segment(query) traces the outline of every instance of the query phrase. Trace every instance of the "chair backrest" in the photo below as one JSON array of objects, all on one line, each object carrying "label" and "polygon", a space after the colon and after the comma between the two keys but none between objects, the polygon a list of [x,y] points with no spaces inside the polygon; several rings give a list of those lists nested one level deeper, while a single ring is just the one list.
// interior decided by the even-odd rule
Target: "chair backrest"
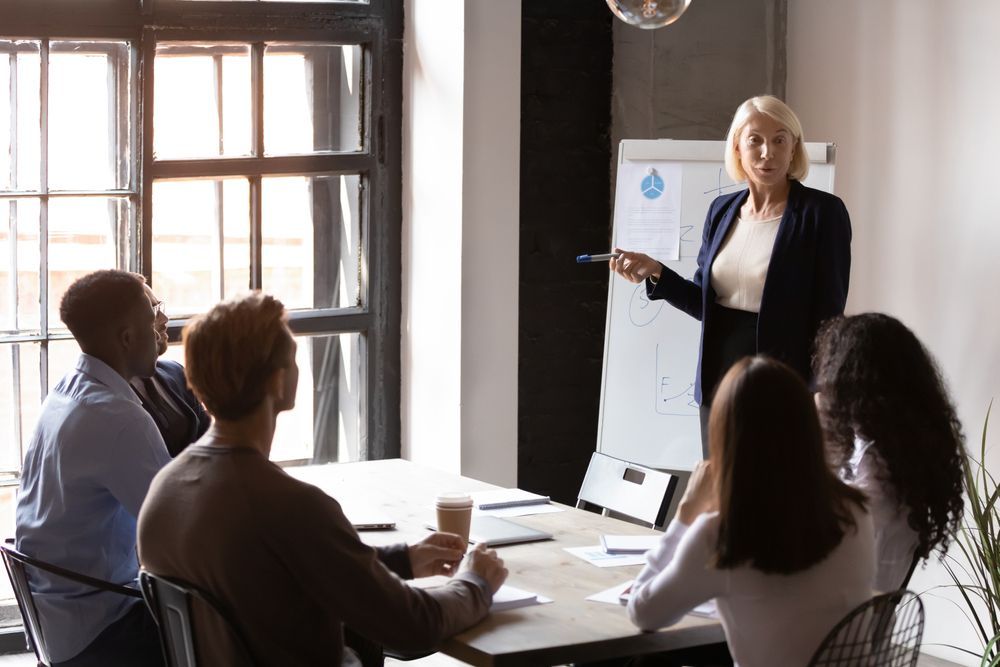
[{"label": "chair backrest", "polygon": [[7,539],[0,547],[3,559],[22,618],[28,648],[34,651],[40,664],[47,666],[51,663],[38,613],[29,583],[27,568],[30,567],[67,580],[101,591],[110,592],[128,597],[142,597],[138,590],[72,571],[26,555],[13,548],[13,539]]},{"label": "chair backrest", "polygon": [[906,575],[899,588],[902,589],[909,589],[909,583],[918,565],[922,559],[918,557],[915,553],[911,561],[911,563]]},{"label": "chair backrest", "polygon": [[924,610],[920,598],[908,590],[900,590],[877,596],[857,607],[835,626],[820,645],[810,663],[810,667],[832,666],[871,667],[913,667],[917,664],[924,626]]},{"label": "chair backrest", "polygon": [[143,595],[152,614],[157,623],[166,662],[169,667],[196,667],[198,663],[195,636],[195,625],[192,618],[192,601],[198,600],[201,608],[213,614],[223,622],[235,644],[235,648],[242,657],[238,664],[245,665],[255,665],[247,642],[235,621],[220,602],[207,592],[187,582],[154,574],[144,569],[140,573],[140,583]]},{"label": "chair backrest", "polygon": [[594,451],[578,495],[577,508],[589,504],[601,507],[605,515],[612,512],[632,518],[652,527],[662,527],[666,520],[666,514],[677,483],[677,476],[631,463]]},{"label": "chair backrest", "polygon": [[37,611],[27,579],[24,560],[18,557],[18,552],[7,546],[1,546],[4,564],[21,614],[28,649],[34,652],[39,663],[47,667],[51,665]]}]

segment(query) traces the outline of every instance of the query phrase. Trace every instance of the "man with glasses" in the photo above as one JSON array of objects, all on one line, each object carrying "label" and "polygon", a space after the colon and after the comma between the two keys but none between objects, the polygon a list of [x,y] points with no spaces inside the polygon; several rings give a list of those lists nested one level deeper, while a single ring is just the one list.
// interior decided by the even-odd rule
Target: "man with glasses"
[{"label": "man with glasses", "polygon": [[[130,383],[145,409],[153,419],[164,440],[171,457],[175,457],[187,446],[201,437],[208,429],[210,420],[201,403],[188,388],[183,366],[175,361],[157,359],[155,373],[148,378],[132,377]],[[167,328],[168,318],[165,311],[165,303],[159,300],[148,285],[144,285],[146,296],[155,312],[154,328],[157,335],[158,356],[162,356],[168,349]]]}]

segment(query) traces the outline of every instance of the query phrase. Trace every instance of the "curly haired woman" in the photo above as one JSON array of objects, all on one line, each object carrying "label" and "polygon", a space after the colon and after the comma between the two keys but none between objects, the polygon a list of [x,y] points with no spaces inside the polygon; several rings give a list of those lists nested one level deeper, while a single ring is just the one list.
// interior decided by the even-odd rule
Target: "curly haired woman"
[{"label": "curly haired woman", "polygon": [[912,331],[895,318],[877,312],[829,320],[818,333],[813,363],[818,391],[817,403],[829,446],[845,480],[866,493],[874,522],[877,560],[875,589],[889,591],[906,585],[916,563],[937,548],[943,553],[963,514],[963,438],[961,426],[934,360]]}]

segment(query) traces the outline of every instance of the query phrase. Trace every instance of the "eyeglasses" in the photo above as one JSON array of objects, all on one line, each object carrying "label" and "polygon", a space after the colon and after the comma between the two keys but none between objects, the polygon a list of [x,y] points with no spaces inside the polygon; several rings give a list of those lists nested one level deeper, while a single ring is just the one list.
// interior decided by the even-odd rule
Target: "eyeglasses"
[{"label": "eyeglasses", "polygon": [[162,300],[153,305],[154,316],[159,316],[161,315],[166,316],[165,307],[165,301]]}]

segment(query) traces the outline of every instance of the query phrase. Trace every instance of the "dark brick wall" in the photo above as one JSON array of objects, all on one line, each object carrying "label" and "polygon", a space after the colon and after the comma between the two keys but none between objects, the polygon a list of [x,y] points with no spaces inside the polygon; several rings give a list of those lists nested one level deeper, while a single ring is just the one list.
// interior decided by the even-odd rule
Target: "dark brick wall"
[{"label": "dark brick wall", "polygon": [[574,264],[579,253],[606,251],[609,245],[611,212],[609,169],[611,163],[612,15],[604,2],[595,0],[522,0],[520,239],[518,451],[518,486],[568,502],[573,501],[596,443],[608,278],[606,266]]}]

